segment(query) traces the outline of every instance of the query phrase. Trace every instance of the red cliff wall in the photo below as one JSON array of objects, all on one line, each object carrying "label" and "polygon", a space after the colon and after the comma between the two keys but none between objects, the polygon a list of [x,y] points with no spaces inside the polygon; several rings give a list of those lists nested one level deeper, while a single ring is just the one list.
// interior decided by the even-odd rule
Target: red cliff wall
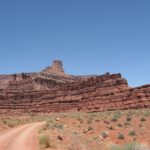
[{"label": "red cliff wall", "polygon": [[[35,73],[27,74],[23,73],[18,75],[0,76],[0,113],[13,113],[20,114],[18,113],[38,112],[42,112],[47,113],[52,112],[77,111],[81,111],[92,112],[97,111],[116,110],[120,109],[141,108],[150,108],[150,85],[146,85],[141,87],[135,88],[129,88],[126,79],[122,78],[120,74],[112,74],[112,75],[108,73],[104,75],[98,76],[73,76],[65,74],[62,68],[62,64],[60,62],[58,63],[55,62],[51,69],[46,69],[39,73]],[[57,69],[53,68],[56,64]],[[59,64],[61,65],[59,68]]]}]

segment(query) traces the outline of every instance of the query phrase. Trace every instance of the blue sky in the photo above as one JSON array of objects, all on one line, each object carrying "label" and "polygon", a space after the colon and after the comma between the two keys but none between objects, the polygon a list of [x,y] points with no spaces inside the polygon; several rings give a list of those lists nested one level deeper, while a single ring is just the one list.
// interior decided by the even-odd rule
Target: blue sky
[{"label": "blue sky", "polygon": [[63,60],[65,71],[71,74],[103,74],[107,72],[116,73],[120,72],[128,81],[130,86],[138,86],[150,83],[150,8],[150,0],[90,0],[12,0],[1,0],[0,3],[0,74],[6,74],[22,72],[28,72],[39,71],[43,68],[51,63],[53,59],[59,59]]}]

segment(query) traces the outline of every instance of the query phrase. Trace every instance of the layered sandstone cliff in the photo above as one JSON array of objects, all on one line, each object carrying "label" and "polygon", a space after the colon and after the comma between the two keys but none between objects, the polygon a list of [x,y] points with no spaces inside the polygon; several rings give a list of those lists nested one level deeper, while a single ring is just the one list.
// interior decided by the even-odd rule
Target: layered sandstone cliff
[{"label": "layered sandstone cliff", "polygon": [[107,73],[103,75],[83,76],[76,76],[65,74],[63,67],[62,62],[58,60],[53,62],[52,66],[48,67],[40,72],[36,73],[25,73],[9,75],[0,75],[0,113],[15,113],[19,114],[21,113],[36,112],[41,113],[72,111],[81,111],[92,112],[97,111],[116,110],[120,109],[141,108],[150,108],[150,85],[146,85],[141,87],[134,88],[130,88],[128,85],[127,80],[121,77],[121,74],[111,74]]}]

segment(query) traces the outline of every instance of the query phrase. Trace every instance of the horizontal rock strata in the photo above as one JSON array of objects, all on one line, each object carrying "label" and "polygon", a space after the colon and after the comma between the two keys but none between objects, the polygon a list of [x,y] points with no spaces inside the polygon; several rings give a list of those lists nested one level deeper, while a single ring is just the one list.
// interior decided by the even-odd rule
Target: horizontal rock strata
[{"label": "horizontal rock strata", "polygon": [[53,66],[49,67],[38,73],[25,73],[9,75],[0,75],[0,114],[8,114],[15,113],[13,114],[30,113],[46,113],[55,112],[78,111],[92,112],[101,111],[116,110],[144,108],[150,108],[150,85],[147,85],[135,88],[130,88],[128,85],[127,80],[121,77],[121,74],[111,74],[107,73],[103,75],[83,76],[76,76],[65,74],[61,61],[54,61]]}]

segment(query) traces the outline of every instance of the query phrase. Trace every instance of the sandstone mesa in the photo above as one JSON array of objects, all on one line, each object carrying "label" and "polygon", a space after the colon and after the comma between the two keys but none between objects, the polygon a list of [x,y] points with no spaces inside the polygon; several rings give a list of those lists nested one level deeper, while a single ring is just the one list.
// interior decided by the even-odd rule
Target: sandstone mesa
[{"label": "sandstone mesa", "polygon": [[38,113],[43,113],[60,112],[73,111],[96,112],[101,111],[120,110],[129,109],[146,108],[150,108],[150,85],[146,85],[139,87],[133,88],[129,87],[126,79],[122,78],[121,74],[113,74],[107,73],[103,75],[79,76],[70,75],[65,73],[63,67],[61,60],[55,60],[51,66],[44,69],[40,72],[34,73],[26,73],[7,75],[0,75],[0,114],[7,114]]}]

